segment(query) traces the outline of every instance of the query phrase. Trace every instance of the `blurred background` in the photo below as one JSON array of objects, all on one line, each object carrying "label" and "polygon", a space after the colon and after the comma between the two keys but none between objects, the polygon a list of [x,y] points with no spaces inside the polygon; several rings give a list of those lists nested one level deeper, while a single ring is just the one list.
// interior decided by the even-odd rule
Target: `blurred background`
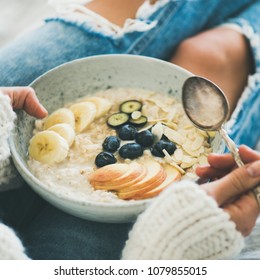
[{"label": "blurred background", "polygon": [[48,0],[0,0],[0,48],[2,47],[19,35],[35,27],[40,24],[44,18],[49,16],[53,14],[53,10],[47,3]]}]

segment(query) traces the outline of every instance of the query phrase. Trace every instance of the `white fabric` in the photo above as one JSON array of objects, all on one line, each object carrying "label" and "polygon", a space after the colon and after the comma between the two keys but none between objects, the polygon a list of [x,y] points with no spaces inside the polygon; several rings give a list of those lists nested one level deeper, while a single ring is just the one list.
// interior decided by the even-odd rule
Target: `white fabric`
[{"label": "white fabric", "polygon": [[[1,189],[1,185],[4,186],[9,180],[13,176],[12,172],[12,168],[10,166],[10,152],[7,141],[13,127],[13,122],[15,118],[15,114],[11,107],[10,100],[8,96],[4,95],[0,92],[0,147],[0,191]],[[24,251],[23,245],[13,230],[4,225],[0,223],[0,259],[6,260],[17,259],[28,259]]]},{"label": "white fabric", "polygon": [[24,260],[29,259],[25,253],[24,247],[23,246],[21,242],[13,230],[3,224],[0,223],[0,260]]},{"label": "white fabric", "polygon": [[129,235],[129,239],[126,243],[122,256],[123,259],[228,259],[233,258],[243,249],[244,240],[241,234],[235,228],[235,224],[229,220],[229,216],[221,209],[217,205],[215,201],[210,197],[194,183],[189,181],[185,181],[172,185],[158,197],[138,219]]},{"label": "white fabric", "polygon": [[0,191],[4,189],[2,188],[7,184],[9,180],[15,176],[14,168],[11,164],[10,157],[10,150],[8,144],[8,138],[12,130],[13,126],[13,122],[15,118],[15,114],[12,109],[11,107],[10,100],[8,96],[4,95],[0,92],[0,132],[1,130],[0,137]]}]

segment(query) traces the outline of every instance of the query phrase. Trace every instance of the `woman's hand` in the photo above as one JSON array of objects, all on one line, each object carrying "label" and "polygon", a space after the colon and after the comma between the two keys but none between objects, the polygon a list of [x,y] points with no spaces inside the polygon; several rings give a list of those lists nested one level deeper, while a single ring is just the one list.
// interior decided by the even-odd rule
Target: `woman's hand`
[{"label": "woman's hand", "polygon": [[37,118],[42,118],[46,117],[48,113],[46,109],[41,105],[36,95],[34,90],[30,87],[1,87],[0,89],[0,93],[7,94],[10,98],[13,109],[24,109],[28,114]]},{"label": "woman's hand", "polygon": [[208,158],[209,166],[201,167],[197,168],[196,172],[201,178],[215,180],[212,182],[201,185],[202,188],[211,196],[215,199],[219,206],[227,212],[235,223],[238,230],[246,237],[252,230],[255,224],[257,218],[260,212],[260,207],[254,195],[250,190],[251,190],[260,183],[260,154],[245,146],[241,146],[239,152],[242,159],[246,164],[245,167],[237,168],[234,160],[232,156],[228,154],[224,155],[211,154]]}]

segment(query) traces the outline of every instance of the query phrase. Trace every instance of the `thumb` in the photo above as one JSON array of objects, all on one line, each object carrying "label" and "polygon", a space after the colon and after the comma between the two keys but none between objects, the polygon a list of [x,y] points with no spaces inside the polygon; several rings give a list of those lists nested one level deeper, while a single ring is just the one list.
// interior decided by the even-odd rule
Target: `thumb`
[{"label": "thumb", "polygon": [[222,178],[211,183],[205,184],[201,187],[216,200],[219,206],[221,206],[227,202],[237,197],[238,196],[243,194],[254,188],[260,181],[260,161],[255,161],[257,162],[252,163],[240,168],[238,168]]}]

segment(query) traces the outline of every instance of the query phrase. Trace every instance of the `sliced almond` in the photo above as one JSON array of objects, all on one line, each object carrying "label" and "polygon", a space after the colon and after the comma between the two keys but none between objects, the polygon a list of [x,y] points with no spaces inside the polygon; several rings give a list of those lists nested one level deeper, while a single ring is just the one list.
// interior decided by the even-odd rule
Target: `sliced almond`
[{"label": "sliced almond", "polygon": [[197,134],[197,135],[191,146],[191,150],[194,151],[198,150],[202,145],[203,147],[204,137],[200,136]]},{"label": "sliced almond", "polygon": [[196,162],[197,164],[197,160],[198,159],[194,158],[188,163],[183,162],[181,165],[181,168],[185,169],[190,167],[194,165]]},{"label": "sliced almond", "polygon": [[155,137],[155,141],[159,141],[162,137],[164,132],[164,128],[161,122],[159,122],[153,126],[151,130],[152,133]]},{"label": "sliced almond", "polygon": [[198,161],[200,165],[207,165],[208,163],[208,161],[207,156],[203,155],[201,155],[198,159]]},{"label": "sliced almond", "polygon": [[191,141],[186,141],[182,146],[183,150],[188,154],[193,157],[197,157],[201,154],[197,151],[199,150],[195,151],[194,151],[191,149],[192,143]]},{"label": "sliced almond", "polygon": [[183,150],[179,148],[175,150],[174,155],[177,161],[182,161],[183,155]]},{"label": "sliced almond", "polygon": [[180,171],[181,174],[185,174],[185,172],[182,168],[178,166],[179,165],[175,163],[173,159],[168,152],[164,149],[163,150],[164,155],[165,153],[165,158],[164,156],[165,161],[174,167],[179,171]]},{"label": "sliced almond", "polygon": [[178,144],[182,145],[184,143],[185,139],[181,134],[174,130],[168,127],[167,126],[164,130],[164,135],[171,141]]}]

